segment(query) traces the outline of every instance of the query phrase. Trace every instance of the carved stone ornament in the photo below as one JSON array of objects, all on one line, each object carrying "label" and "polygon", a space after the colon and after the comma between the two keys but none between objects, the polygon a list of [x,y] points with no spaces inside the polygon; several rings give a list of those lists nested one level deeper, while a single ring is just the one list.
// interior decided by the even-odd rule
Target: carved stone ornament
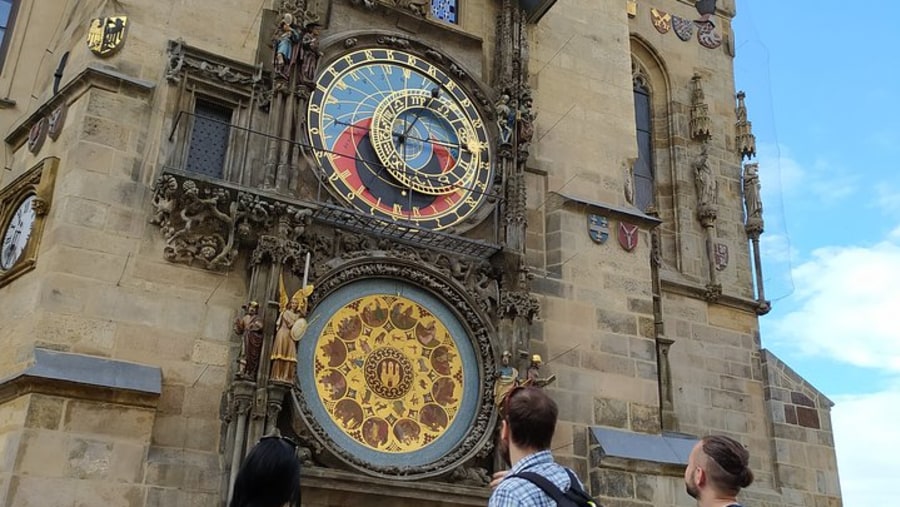
[{"label": "carved stone ornament", "polygon": [[[311,211],[265,197],[171,174],[163,174],[154,185],[152,203],[154,210],[150,223],[159,226],[166,241],[163,254],[166,259],[173,262],[199,266],[213,270],[222,270],[230,268],[238,254],[238,247],[241,242],[251,242],[267,231],[277,234],[281,241],[295,241],[305,229]],[[277,255],[286,255],[286,247]]]},{"label": "carved stone ornament", "polygon": [[737,101],[736,114],[737,120],[735,126],[736,134],[735,141],[736,147],[742,159],[750,159],[756,156],[756,143],[755,136],[752,132],[752,124],[747,118],[747,110],[744,102],[745,94],[743,91],[739,91],[736,96]]},{"label": "carved stone ornament", "polygon": [[[370,475],[395,479],[417,479],[447,474],[477,456],[486,446],[490,446],[496,419],[493,391],[496,365],[493,341],[495,332],[493,326],[464,287],[436,271],[412,261],[371,254],[361,258],[349,260],[336,259],[326,262],[331,269],[316,281],[315,290],[309,300],[312,319],[318,318],[315,314],[319,305],[330,305],[329,296],[340,294],[341,290],[362,280],[396,280],[403,284],[408,284],[435,296],[454,314],[464,328],[475,354],[480,358],[478,368],[478,393],[475,412],[472,422],[458,438],[458,443],[447,451],[420,465],[410,465],[400,460],[387,461],[351,452],[335,442],[320,421],[321,413],[317,416],[312,404],[321,402],[310,398],[296,387],[293,391],[294,406],[300,418],[298,433],[310,435],[319,445],[320,452],[337,458],[351,467]],[[464,472],[468,480],[483,484],[484,475],[477,472]],[[335,462],[325,456],[318,456],[320,462]],[[391,351],[390,346],[377,351]]]},{"label": "carved stone ornament", "polygon": [[250,86],[260,85],[263,79],[261,66],[255,70],[251,67],[189,46],[181,38],[173,41],[169,41],[167,50],[168,60],[165,76],[170,83],[177,83],[188,73],[194,73],[205,78],[209,78],[233,85]]},{"label": "carved stone ornament", "polygon": [[728,245],[723,243],[715,243],[714,248],[714,259],[715,269],[718,271],[722,271],[728,266],[729,258],[729,252]]},{"label": "carved stone ornament", "polygon": [[702,78],[700,74],[694,74],[691,83],[692,88],[691,92],[692,96],[691,100],[690,121],[690,135],[693,140],[704,141],[711,138],[711,120],[709,116],[709,108],[705,101],[705,96],[702,84]]},{"label": "carved stone ornament", "polygon": [[[406,261],[418,265],[427,265],[444,277],[453,281],[465,289],[485,316],[495,315],[501,303],[501,294],[499,290],[499,275],[487,261],[439,252],[420,247],[403,246],[384,238],[379,239],[369,236],[339,230],[331,233],[315,233],[306,235],[304,245],[297,251],[310,251],[315,258],[322,259],[333,258],[331,262],[317,263],[312,274],[315,279],[324,275],[334,263],[386,257]],[[258,249],[262,248],[264,236]]]},{"label": "carved stone ornament", "polygon": [[350,0],[353,5],[370,10],[374,10],[377,6],[381,6],[402,11],[424,19],[428,17],[430,9],[431,0]]}]

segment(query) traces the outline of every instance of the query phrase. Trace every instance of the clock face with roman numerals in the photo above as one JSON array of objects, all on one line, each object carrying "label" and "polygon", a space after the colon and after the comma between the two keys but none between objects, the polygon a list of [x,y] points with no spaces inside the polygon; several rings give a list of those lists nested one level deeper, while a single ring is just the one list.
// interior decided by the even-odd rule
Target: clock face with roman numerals
[{"label": "clock face with roman numerals", "polygon": [[412,53],[388,48],[373,48],[353,51],[333,61],[322,71],[309,100],[308,124],[311,142],[330,190],[359,211],[386,219],[435,230],[451,228],[471,219],[487,198],[494,178],[490,138],[480,113],[463,87],[439,68]]},{"label": "clock face with roman numerals", "polygon": [[34,226],[36,215],[32,205],[35,196],[31,195],[23,200],[15,210],[3,233],[2,245],[0,245],[0,270],[6,271],[12,268],[23,255]]}]

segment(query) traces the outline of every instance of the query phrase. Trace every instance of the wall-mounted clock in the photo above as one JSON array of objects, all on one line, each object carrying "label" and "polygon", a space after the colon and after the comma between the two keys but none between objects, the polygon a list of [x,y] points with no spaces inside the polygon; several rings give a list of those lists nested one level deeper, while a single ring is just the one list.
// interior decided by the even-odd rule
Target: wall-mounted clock
[{"label": "wall-mounted clock", "polygon": [[0,190],[0,288],[35,267],[42,237],[42,233],[51,204],[58,159],[54,157],[47,157]]},{"label": "wall-mounted clock", "polygon": [[333,61],[322,70],[309,100],[308,121],[310,139],[330,190],[359,211],[390,220],[407,221],[424,228],[439,230],[457,226],[474,217],[487,198],[493,181],[492,145],[483,118],[464,85],[433,64],[410,52],[396,49],[372,48],[353,51]]},{"label": "wall-mounted clock", "polygon": [[29,195],[18,204],[3,229],[2,242],[0,246],[0,269],[5,271],[9,270],[22,258],[36,222],[36,214],[32,206],[35,199],[35,195]]}]

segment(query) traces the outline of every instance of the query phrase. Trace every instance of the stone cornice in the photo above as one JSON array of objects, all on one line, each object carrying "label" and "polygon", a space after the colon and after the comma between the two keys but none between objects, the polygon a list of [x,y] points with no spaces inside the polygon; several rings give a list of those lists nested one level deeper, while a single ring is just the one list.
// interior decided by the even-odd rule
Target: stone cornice
[{"label": "stone cornice", "polygon": [[622,219],[635,224],[646,229],[652,229],[661,224],[663,222],[658,218],[648,215],[633,207],[622,207],[561,192],[549,192],[561,198],[566,202],[573,202],[589,206],[605,214],[611,215],[615,218]]},{"label": "stone cornice", "polygon": [[484,486],[468,486],[435,482],[401,481],[368,477],[362,474],[311,466],[303,468],[302,484],[306,487],[384,496],[388,497],[441,502],[451,497],[456,505],[485,505],[491,493],[490,489]]},{"label": "stone cornice", "polygon": [[0,403],[28,394],[36,393],[105,402],[119,403],[141,407],[156,408],[161,391],[161,372],[159,368],[105,358],[34,348],[32,361],[21,371],[0,381]]},{"label": "stone cornice", "polygon": [[[660,273],[662,290],[665,291],[701,300],[707,300],[708,287],[703,285],[684,280],[675,279],[671,273],[664,271]],[[717,304],[759,315],[760,309],[760,303],[756,300],[733,295],[731,294],[723,293],[717,297],[716,304]]]},{"label": "stone cornice", "polygon": [[125,90],[136,91],[140,93],[149,95],[156,86],[154,82],[140,79],[130,76],[108,67],[97,64],[90,64],[71,80],[56,94],[39,107],[16,126],[12,130],[5,140],[15,151],[26,141],[29,131],[34,124],[48,115],[57,107],[65,103],[71,104],[78,97],[91,88],[98,88],[114,92],[119,92]]}]

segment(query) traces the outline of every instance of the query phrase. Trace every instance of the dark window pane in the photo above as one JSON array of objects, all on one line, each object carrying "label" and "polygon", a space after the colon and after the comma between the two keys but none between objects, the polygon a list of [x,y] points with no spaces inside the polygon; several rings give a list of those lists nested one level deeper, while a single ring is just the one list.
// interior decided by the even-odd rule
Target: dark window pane
[{"label": "dark window pane", "polygon": [[635,194],[634,203],[637,208],[643,211],[654,202],[654,178],[652,144],[650,99],[647,89],[636,81],[634,89],[634,95],[637,145],[638,145],[638,158],[633,167]]},{"label": "dark window pane", "polygon": [[4,28],[4,29],[8,26],[10,14],[12,9],[12,1],[8,0],[0,0],[0,27]]},{"label": "dark window pane", "polygon": [[432,15],[439,20],[451,23],[458,23],[458,19],[457,0],[431,0],[431,7]]},{"label": "dark window pane", "polygon": [[232,109],[214,103],[198,100],[195,106],[195,113],[186,167],[187,171],[222,179],[225,161],[227,153]]},{"label": "dark window pane", "polygon": [[651,122],[650,101],[649,96],[636,90],[634,95],[635,109],[635,117],[638,130],[649,132],[651,129],[650,120]]}]

